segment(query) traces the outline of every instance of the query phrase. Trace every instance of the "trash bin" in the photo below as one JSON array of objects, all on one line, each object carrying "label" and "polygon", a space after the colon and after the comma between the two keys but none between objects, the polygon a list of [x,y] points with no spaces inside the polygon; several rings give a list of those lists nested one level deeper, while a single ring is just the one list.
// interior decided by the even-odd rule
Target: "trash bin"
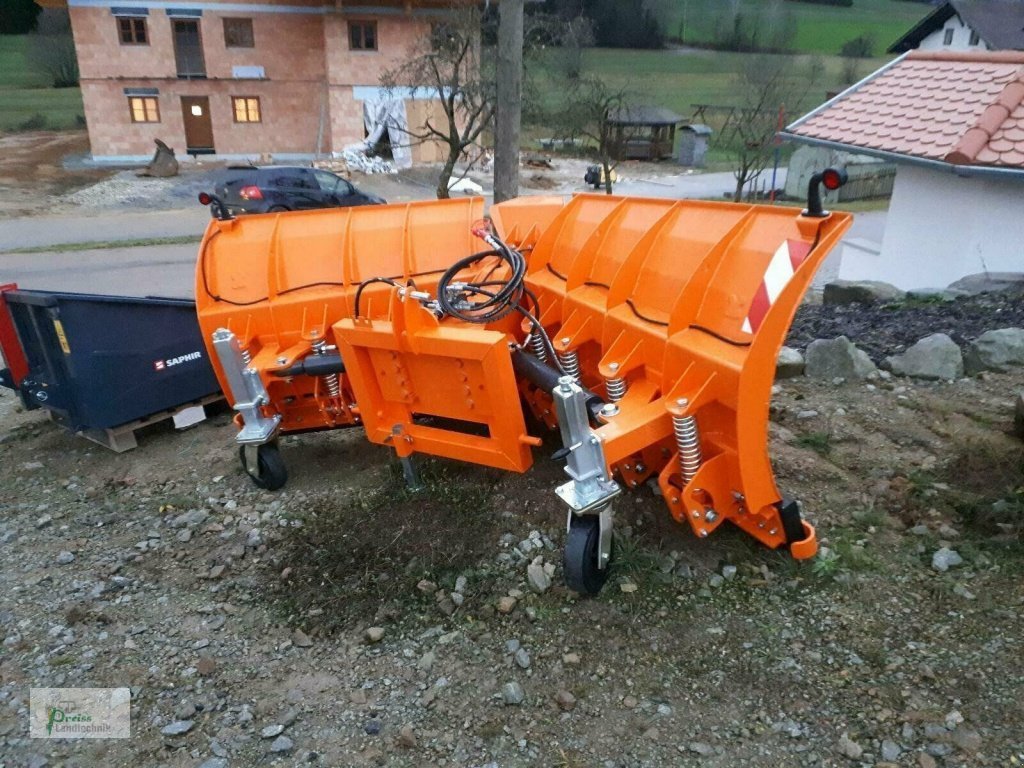
[{"label": "trash bin", "polygon": [[712,130],[709,126],[701,124],[692,124],[683,127],[680,132],[680,139],[678,160],[681,165],[692,167],[704,167],[707,150]]},{"label": "trash bin", "polygon": [[[0,288],[0,341],[8,367],[0,376],[0,383],[18,391],[26,407],[49,409],[52,418],[74,432],[80,432],[119,451],[135,446],[131,430],[145,422],[168,416],[183,406],[199,404],[219,394],[219,385],[212,370],[198,324],[194,302],[182,299],[125,297],[25,290],[7,286]],[[129,439],[117,443],[117,434],[127,432]]]}]

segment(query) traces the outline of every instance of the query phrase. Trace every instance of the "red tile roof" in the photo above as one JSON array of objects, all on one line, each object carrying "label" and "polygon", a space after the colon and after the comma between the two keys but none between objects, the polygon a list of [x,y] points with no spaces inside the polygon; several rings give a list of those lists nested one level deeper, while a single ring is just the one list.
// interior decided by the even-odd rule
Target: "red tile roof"
[{"label": "red tile roof", "polygon": [[1024,52],[934,52],[914,51],[879,70],[866,81],[842,93],[832,101],[787,127],[785,134],[797,140],[821,141],[868,150],[900,154],[958,165],[1003,167],[1024,169]]}]

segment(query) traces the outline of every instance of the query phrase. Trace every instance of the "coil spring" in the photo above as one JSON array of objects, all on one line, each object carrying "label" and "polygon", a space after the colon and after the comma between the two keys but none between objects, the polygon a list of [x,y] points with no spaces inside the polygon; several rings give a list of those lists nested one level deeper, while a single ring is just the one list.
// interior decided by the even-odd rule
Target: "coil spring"
[{"label": "coil spring", "polygon": [[[338,376],[337,374],[326,374],[320,377],[321,382],[327,390],[328,394],[332,398],[337,398],[341,396],[341,391]],[[327,354],[328,350],[328,345],[324,339],[313,344],[311,348],[314,354],[321,355]]]},{"label": "coil spring", "polygon": [[680,473],[685,484],[689,483],[693,478],[702,465],[702,451],[698,427],[694,416],[673,416],[672,421],[677,450],[679,455]]},{"label": "coil spring", "polygon": [[547,362],[547,349],[543,337],[535,328],[531,336],[530,347],[535,357],[542,362]]},{"label": "coil spring", "polygon": [[559,361],[566,374],[578,380],[580,377],[580,370],[578,354],[575,350],[568,350],[559,354]]},{"label": "coil spring", "polygon": [[608,400],[613,403],[618,402],[623,398],[627,390],[627,383],[625,378],[613,378],[606,381],[606,392]]},{"label": "coil spring", "polygon": [[248,348],[240,349],[240,354],[244,367],[249,367],[252,358],[252,354]]}]

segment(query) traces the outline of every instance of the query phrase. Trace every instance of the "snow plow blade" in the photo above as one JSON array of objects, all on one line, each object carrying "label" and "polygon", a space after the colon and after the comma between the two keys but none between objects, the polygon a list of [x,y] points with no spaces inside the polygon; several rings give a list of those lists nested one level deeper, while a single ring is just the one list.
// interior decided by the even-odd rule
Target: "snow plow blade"
[{"label": "snow plow blade", "polygon": [[795,558],[811,558],[817,549],[814,530],[776,487],[767,449],[768,410],[777,353],[815,272],[851,223],[850,215],[776,206],[581,195],[571,198],[522,198],[492,207],[490,225],[482,224],[483,200],[469,199],[214,219],[202,243],[197,270],[197,308],[216,372],[235,407],[244,467],[261,487],[280,487],[285,477],[275,441],[279,434],[362,425],[370,441],[392,447],[412,474],[410,459],[419,452],[523,473],[541,439],[527,433],[524,411],[561,433],[568,482],[555,490],[568,507],[567,582],[580,592],[595,592],[603,584],[611,557],[612,501],[622,490],[656,482],[671,515],[703,538],[728,520],[771,548],[787,546]]}]

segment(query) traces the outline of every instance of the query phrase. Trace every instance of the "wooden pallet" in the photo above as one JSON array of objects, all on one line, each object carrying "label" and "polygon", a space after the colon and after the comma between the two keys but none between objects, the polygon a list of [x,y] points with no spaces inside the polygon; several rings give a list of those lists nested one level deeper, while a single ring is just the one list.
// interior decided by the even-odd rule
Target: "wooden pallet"
[{"label": "wooden pallet", "polygon": [[[138,447],[135,431],[167,419],[172,419],[177,430],[185,429],[204,420],[206,416],[205,406],[225,399],[221,393],[216,393],[195,401],[124,424],[112,428],[80,430],[77,434],[118,453],[122,453]],[[50,418],[54,419],[51,411]]]}]

